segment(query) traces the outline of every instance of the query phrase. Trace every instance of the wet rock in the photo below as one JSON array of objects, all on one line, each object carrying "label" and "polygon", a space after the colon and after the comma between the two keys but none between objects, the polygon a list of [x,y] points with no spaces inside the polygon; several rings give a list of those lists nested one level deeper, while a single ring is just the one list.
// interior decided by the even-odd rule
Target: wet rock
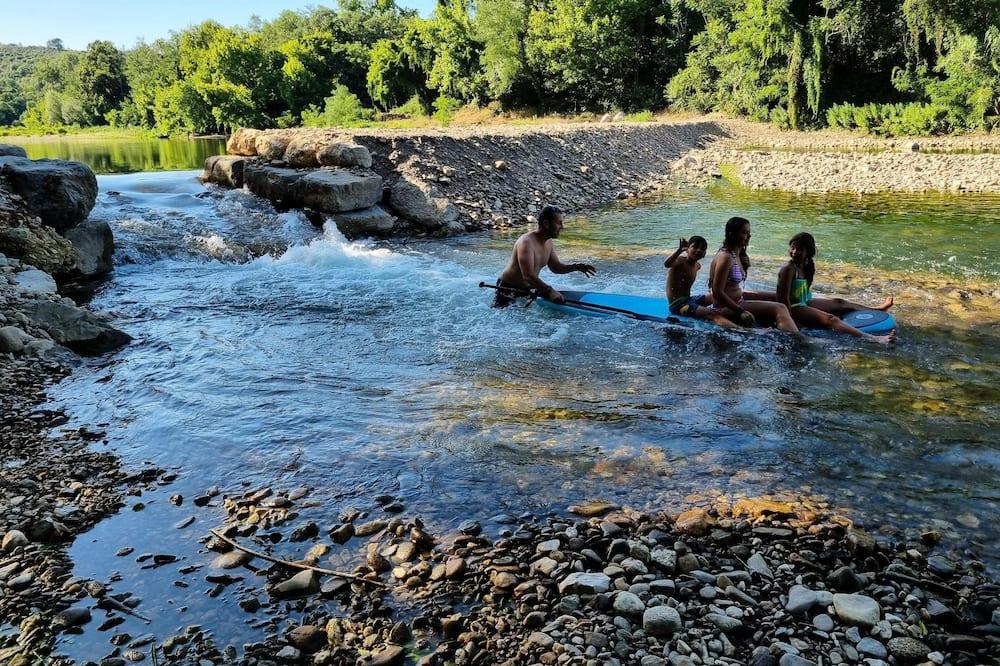
[{"label": "wet rock", "polygon": [[92,279],[108,273],[113,269],[114,239],[112,230],[106,221],[89,219],[66,231],[65,237],[72,245],[76,253],[76,261],[68,276],[77,279]]},{"label": "wet rock", "polygon": [[316,537],[319,533],[319,526],[314,522],[309,522],[297,528],[291,533],[290,540],[293,542],[302,542]]},{"label": "wet rock", "polygon": [[284,662],[299,662],[302,658],[302,652],[298,649],[290,645],[288,645],[279,650],[276,656],[277,659]]},{"label": "wet rock", "polygon": [[338,544],[343,544],[350,540],[355,534],[355,528],[353,523],[345,523],[330,530],[329,535],[334,542]]},{"label": "wet rock", "polygon": [[457,220],[459,215],[457,210],[448,199],[440,195],[434,187],[425,183],[404,179],[393,184],[390,189],[389,206],[399,217],[418,224],[428,229],[437,229],[449,222]]},{"label": "wet rock", "polygon": [[371,173],[360,175],[344,171],[313,171],[296,180],[287,197],[293,205],[301,206],[328,213],[341,213],[369,208],[375,205],[381,199],[382,181],[380,176]]},{"label": "wet rock", "polygon": [[111,327],[105,319],[91,312],[66,303],[62,301],[36,300],[24,302],[21,310],[34,322],[51,336],[54,341],[82,354],[94,354],[106,352],[119,347],[131,341],[131,337],[126,334]]},{"label": "wet rock", "polygon": [[321,586],[320,593],[327,598],[333,598],[350,591],[350,583],[347,579],[336,577],[331,577],[323,582]]},{"label": "wet rock", "polygon": [[272,591],[273,595],[279,598],[289,598],[307,595],[319,591],[320,587],[318,574],[311,570],[303,570],[290,578],[274,586]]},{"label": "wet rock", "polygon": [[355,531],[356,536],[360,537],[364,537],[376,534],[384,529],[388,523],[384,520],[372,520],[372,521],[356,526]]},{"label": "wet rock", "polygon": [[618,510],[620,506],[612,503],[596,500],[592,500],[579,504],[568,506],[568,512],[585,517],[597,517],[602,516],[612,511]]},{"label": "wet rock", "polygon": [[361,210],[336,213],[331,215],[339,230],[348,238],[357,238],[371,236],[381,237],[389,235],[395,230],[397,219],[378,204]]},{"label": "wet rock", "polygon": [[0,144],[0,157],[4,157],[6,156],[27,158],[27,153],[24,147],[12,144]]},{"label": "wet rock", "polygon": [[682,512],[675,521],[674,527],[675,531],[681,534],[688,534],[697,536],[706,534],[715,522],[705,509],[695,508]]},{"label": "wet rock", "polygon": [[250,554],[240,550],[234,550],[217,556],[210,565],[215,568],[230,569],[241,567],[250,562],[253,558]]},{"label": "wet rock", "polygon": [[445,577],[449,579],[454,579],[462,577],[465,573],[467,569],[467,565],[464,558],[456,557],[450,557],[446,563],[445,568]]},{"label": "wet rock", "polygon": [[54,620],[55,625],[61,627],[78,627],[91,621],[91,611],[87,608],[80,608],[78,607],[65,610],[57,614]]},{"label": "wet rock", "polygon": [[57,290],[57,286],[55,281],[48,273],[35,269],[29,269],[20,271],[14,274],[15,285],[23,292],[42,294],[54,294]]},{"label": "wet rock", "polygon": [[246,160],[238,155],[216,155],[208,157],[205,161],[203,172],[200,179],[204,182],[211,182],[228,188],[242,188],[244,183],[244,172]]},{"label": "wet rock", "polygon": [[326,645],[327,639],[325,631],[320,627],[313,625],[302,625],[291,630],[286,637],[290,644],[306,653],[312,653],[317,651]]},{"label": "wet rock", "polygon": [[800,656],[789,653],[783,654],[778,662],[779,666],[816,666],[816,662],[804,658]]}]

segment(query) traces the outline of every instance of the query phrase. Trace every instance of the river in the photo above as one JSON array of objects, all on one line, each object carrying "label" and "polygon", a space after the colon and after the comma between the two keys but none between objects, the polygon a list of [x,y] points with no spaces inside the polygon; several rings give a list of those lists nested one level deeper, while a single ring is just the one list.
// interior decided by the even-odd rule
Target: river
[{"label": "river", "polygon": [[[874,303],[894,293],[900,341],[888,349],[846,337],[819,335],[805,345],[779,333],[708,332],[623,319],[578,317],[531,306],[492,311],[478,281],[495,279],[518,232],[483,233],[444,240],[349,242],[333,228],[317,230],[298,212],[279,213],[246,192],[202,187],[193,171],[100,175],[98,204],[91,216],[111,222],[118,243],[116,272],[93,299],[96,307],[113,311],[136,342],[111,356],[89,361],[53,391],[76,424],[101,424],[110,444],[132,468],[154,465],[178,472],[174,483],[126,500],[127,508],[78,539],[71,550],[77,575],[105,580],[144,599],[138,610],[154,620],[148,627],[133,617],[114,630],[163,637],[186,625],[199,624],[237,647],[260,636],[233,600],[240,586],[260,588],[252,579],[207,597],[207,582],[184,589],[180,567],[209,563],[200,540],[225,517],[219,503],[196,509],[189,500],[213,485],[230,494],[256,487],[310,487],[312,503],[299,517],[329,527],[348,506],[380,514],[374,496],[389,493],[439,532],[472,517],[496,533],[495,515],[558,511],[583,498],[601,498],[654,511],[726,495],[780,493],[824,501],[873,530],[939,529],[948,549],[973,552],[996,571],[1000,490],[1000,388],[1000,235],[996,226],[997,196],[797,196],[748,191],[729,185],[682,191],[594,213],[571,213],[558,247],[563,260],[593,262],[600,272],[591,280],[577,274],[552,280],[560,286],[656,295],[663,289],[663,259],[680,237],[700,232],[715,248],[728,215],[741,214],[754,221],[750,286],[771,287],[790,235],[808,228],[819,242],[817,291]],[[60,639],[59,650],[79,659],[98,659],[112,650],[96,622]],[[173,553],[180,561],[154,570],[135,560],[142,553]],[[351,566],[357,549],[338,549],[328,566]],[[304,544],[275,543],[278,556],[301,558]],[[188,515],[197,520],[184,530],[172,527]],[[179,508],[167,500],[174,493],[186,498]]]}]

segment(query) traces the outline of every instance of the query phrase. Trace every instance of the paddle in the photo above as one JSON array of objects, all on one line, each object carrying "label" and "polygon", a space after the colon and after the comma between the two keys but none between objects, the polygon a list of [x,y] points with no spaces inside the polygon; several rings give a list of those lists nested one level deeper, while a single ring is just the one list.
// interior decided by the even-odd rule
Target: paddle
[{"label": "paddle", "polygon": [[[638,320],[651,321],[663,323],[664,319],[658,317],[643,315],[627,310],[605,305],[584,302],[566,298],[562,304],[581,309],[604,313],[611,313],[620,314]],[[501,287],[494,285],[490,285],[484,282],[479,282],[479,288],[488,288],[515,293],[535,299],[539,296],[535,290],[529,290],[513,287]]]}]

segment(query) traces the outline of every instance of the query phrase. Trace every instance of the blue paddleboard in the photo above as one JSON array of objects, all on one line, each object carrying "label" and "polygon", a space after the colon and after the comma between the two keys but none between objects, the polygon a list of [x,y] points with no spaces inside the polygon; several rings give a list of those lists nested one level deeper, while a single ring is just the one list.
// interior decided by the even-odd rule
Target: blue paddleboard
[{"label": "blue paddleboard", "polygon": [[[537,299],[537,303],[544,307],[573,314],[602,317],[617,316],[627,316],[643,320],[663,323],[667,322],[715,326],[709,322],[694,318],[673,316],[669,312],[666,298],[657,297],[582,291],[559,291],[567,300],[578,301],[585,305],[557,304],[542,298]],[[873,310],[863,310],[849,313],[842,317],[845,322],[863,332],[875,335],[885,335],[896,327],[895,319],[890,313]],[[587,309],[586,304],[616,309],[624,312],[599,309]]]}]

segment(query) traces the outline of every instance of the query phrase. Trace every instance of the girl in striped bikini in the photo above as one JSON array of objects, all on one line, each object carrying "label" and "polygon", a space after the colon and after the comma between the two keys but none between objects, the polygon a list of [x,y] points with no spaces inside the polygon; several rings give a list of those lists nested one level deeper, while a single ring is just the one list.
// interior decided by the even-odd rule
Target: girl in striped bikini
[{"label": "girl in striped bikini", "polygon": [[725,229],[725,240],[712,262],[710,269],[710,286],[713,299],[712,308],[730,318],[746,326],[754,326],[759,318],[766,321],[773,321],[778,329],[791,333],[799,334],[799,330],[785,304],[758,300],[749,300],[744,298],[742,283],[746,280],[744,264],[741,258],[751,238],[751,226],[749,221],[740,217],[733,217],[727,221]]}]

